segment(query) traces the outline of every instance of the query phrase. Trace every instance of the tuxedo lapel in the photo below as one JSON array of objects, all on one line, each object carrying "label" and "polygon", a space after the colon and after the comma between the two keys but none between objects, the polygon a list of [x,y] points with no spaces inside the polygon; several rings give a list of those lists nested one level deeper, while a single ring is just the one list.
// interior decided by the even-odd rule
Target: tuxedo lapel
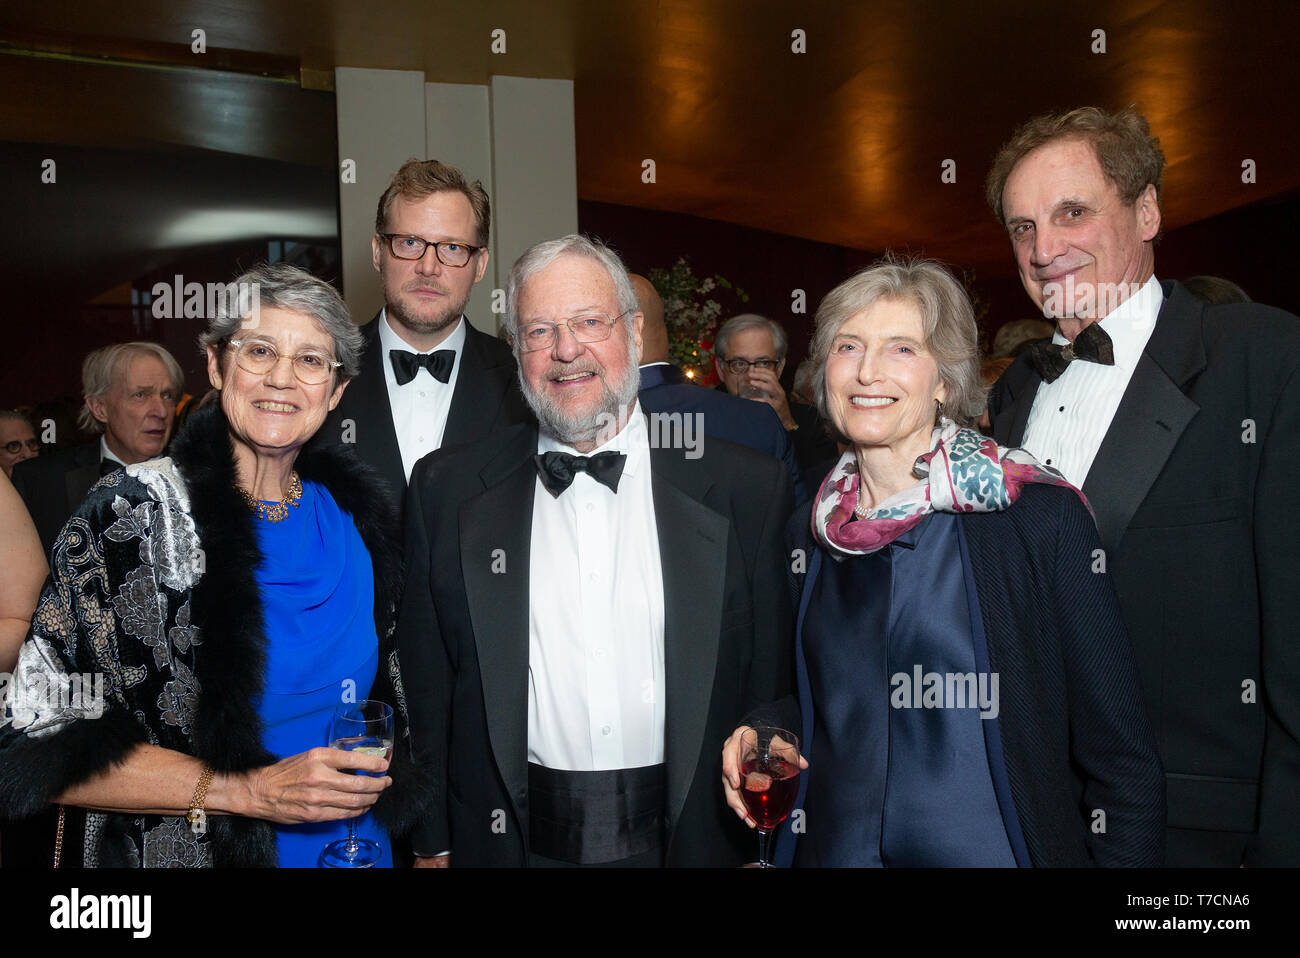
[{"label": "tuxedo lapel", "polygon": [[701,502],[711,483],[701,471],[687,469],[680,449],[651,449],[653,494],[664,589],[665,629],[665,756],[667,767],[667,824],[669,841],[691,787],[701,751],[714,680],[722,621],[729,528],[727,520]]},{"label": "tuxedo lapel", "polygon": [[498,385],[500,377],[496,369],[498,365],[486,352],[482,341],[491,338],[474,328],[465,317],[461,320],[467,325],[454,394],[450,405],[442,442],[443,446],[457,445],[477,440],[490,432],[497,416],[502,399]]},{"label": "tuxedo lapel", "polygon": [[78,510],[90,489],[100,478],[99,466],[100,462],[100,445],[98,441],[80,446],[75,454],[76,466],[64,474],[65,491],[67,502],[64,518],[70,517]]},{"label": "tuxedo lapel", "polygon": [[383,363],[387,362],[379,338],[379,323],[384,321],[381,313],[366,327],[366,341],[361,373],[348,386],[341,409],[343,418],[355,419],[355,443],[359,457],[377,469],[392,488],[400,507],[406,486],[406,474],[394,425]]},{"label": "tuxedo lapel", "polygon": [[1015,448],[1022,444],[1029,416],[1038,389],[1042,381],[1036,372],[1027,364],[1010,367],[1007,372],[1007,390],[1009,401],[1007,408],[994,423],[994,438],[1000,444]]},{"label": "tuxedo lapel", "polygon": [[465,503],[460,512],[461,568],[477,652],[488,731],[497,766],[527,838],[528,810],[518,797],[527,794],[527,722],[529,631],[529,576],[531,524],[536,473],[531,457],[536,450],[536,431],[520,430],[520,440],[507,445],[480,473],[486,491]]},{"label": "tuxedo lapel", "polygon": [[1206,366],[1206,356],[1200,336],[1200,306],[1181,299],[1166,300],[1158,317],[1157,324],[1130,381],[1082,488],[1093,508],[1104,549],[1116,550],[1132,517],[1148,493],[1189,423],[1201,407],[1182,392],[1182,386]]}]

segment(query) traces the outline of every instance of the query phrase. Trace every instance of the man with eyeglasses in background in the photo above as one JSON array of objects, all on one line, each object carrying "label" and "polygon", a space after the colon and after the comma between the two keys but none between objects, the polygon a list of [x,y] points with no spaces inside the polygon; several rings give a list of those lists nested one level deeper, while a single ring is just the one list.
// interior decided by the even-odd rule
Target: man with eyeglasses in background
[{"label": "man with eyeglasses in background", "polygon": [[724,388],[733,395],[768,404],[777,414],[788,433],[799,465],[810,493],[815,495],[820,482],[838,456],[837,446],[827,432],[815,407],[789,399],[779,380],[785,366],[788,342],[784,329],[777,323],[761,315],[749,313],[736,316],[726,321],[719,330],[714,343],[715,367]]},{"label": "man with eyeglasses in background", "polygon": [[365,350],[361,370],[328,420],[322,432],[340,442],[354,442],[358,455],[378,470],[393,492],[393,503],[400,511],[411,470],[420,458],[441,447],[470,442],[528,417],[516,380],[514,361],[509,346],[471,326],[463,312],[474,285],[486,275],[491,203],[480,181],[468,182],[460,170],[436,160],[411,160],[399,169],[379,201],[371,244],[373,265],[380,275],[386,304],[364,330]]},{"label": "man with eyeglasses in background", "polygon": [[13,467],[18,463],[39,456],[41,444],[36,437],[34,428],[27,417],[15,411],[0,410],[0,465],[6,476],[12,476]]}]

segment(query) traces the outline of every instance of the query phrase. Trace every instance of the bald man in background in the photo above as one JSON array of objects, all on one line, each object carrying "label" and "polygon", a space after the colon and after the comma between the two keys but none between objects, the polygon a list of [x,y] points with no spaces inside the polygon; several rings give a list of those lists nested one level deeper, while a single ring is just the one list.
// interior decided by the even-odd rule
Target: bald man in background
[{"label": "bald man in background", "polygon": [[[774,410],[768,405],[749,401],[691,383],[680,368],[669,362],[669,345],[663,301],[651,283],[641,275],[631,274],[630,278],[643,317],[639,399],[642,408],[649,413],[667,413],[700,414],[703,434],[707,437],[743,445],[778,459],[784,464],[792,480],[796,506],[805,502],[807,494],[787,433]],[[703,444],[703,455],[708,458],[708,442]]]}]

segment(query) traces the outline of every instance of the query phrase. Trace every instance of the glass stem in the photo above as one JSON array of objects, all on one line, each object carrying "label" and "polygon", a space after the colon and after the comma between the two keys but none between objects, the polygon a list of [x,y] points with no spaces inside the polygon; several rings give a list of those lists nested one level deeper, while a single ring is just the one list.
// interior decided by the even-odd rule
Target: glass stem
[{"label": "glass stem", "polygon": [[349,856],[355,856],[359,849],[359,845],[355,836],[355,826],[356,820],[355,817],[349,820],[349,831],[346,849]]},{"label": "glass stem", "polygon": [[768,849],[770,830],[757,829],[759,837],[759,867],[772,867],[768,859]]}]

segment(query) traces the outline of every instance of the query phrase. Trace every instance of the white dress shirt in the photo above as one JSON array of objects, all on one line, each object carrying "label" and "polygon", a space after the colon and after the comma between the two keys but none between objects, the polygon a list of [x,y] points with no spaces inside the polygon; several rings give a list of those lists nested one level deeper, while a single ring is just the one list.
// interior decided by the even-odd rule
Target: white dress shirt
[{"label": "white dress shirt", "polygon": [[[555,498],[538,479],[535,483],[530,553],[528,731],[528,760],[549,768],[582,771],[636,768],[664,762],[664,609],[662,573],[653,499],[648,432],[638,404],[621,432],[588,455],[611,450],[628,454],[616,494],[584,472],[577,473],[571,486]],[[578,452],[542,434],[537,451]]]},{"label": "white dress shirt", "polygon": [[[1153,329],[1163,301],[1163,291],[1154,276],[1135,293],[1098,322],[1112,340],[1115,365],[1107,366],[1080,360],[1072,361],[1056,381],[1039,385],[1026,426],[1022,446],[1040,461],[1059,470],[1072,485],[1082,488]],[[1057,345],[1068,342],[1058,330],[1052,338]]]},{"label": "white dress shirt", "polygon": [[[429,350],[416,350],[401,338],[387,321],[386,309],[381,312],[379,320],[378,340],[393,422],[406,476],[408,480],[416,462],[441,446],[460,367],[460,359],[466,339],[466,318],[462,315],[453,331],[437,346]],[[393,349],[425,355],[440,350],[451,349],[456,355],[448,382],[444,384],[423,367],[417,370],[414,379],[404,385],[398,386],[390,355]]]}]

